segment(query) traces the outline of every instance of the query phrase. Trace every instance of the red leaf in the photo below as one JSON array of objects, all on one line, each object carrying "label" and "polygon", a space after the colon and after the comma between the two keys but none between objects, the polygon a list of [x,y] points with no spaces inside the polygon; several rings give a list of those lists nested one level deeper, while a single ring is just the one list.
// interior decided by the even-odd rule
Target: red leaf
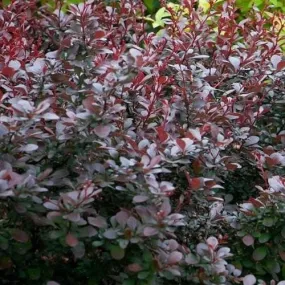
[{"label": "red leaf", "polygon": [[139,264],[133,263],[134,264],[129,264],[127,267],[127,269],[131,272],[138,272],[142,270],[142,268]]},{"label": "red leaf", "polygon": [[236,164],[229,163],[227,164],[226,165],[227,170],[232,171],[236,170],[238,167]]},{"label": "red leaf", "polygon": [[284,69],[285,67],[285,61],[282,61],[278,63],[277,66],[277,71],[280,71]]},{"label": "red leaf", "polygon": [[193,170],[195,175],[199,175],[200,174],[202,169],[201,168],[201,163],[199,159],[196,159],[192,164]]},{"label": "red leaf", "polygon": [[160,141],[161,143],[165,142],[168,138],[168,134],[165,132],[163,127],[161,126],[157,127],[156,130]]},{"label": "red leaf", "polygon": [[168,78],[167,76],[159,76],[158,79],[158,83],[161,84],[165,84],[167,82]]},{"label": "red leaf", "polygon": [[60,284],[54,281],[49,281],[48,280],[47,285],[60,285]]},{"label": "red leaf", "polygon": [[202,137],[201,136],[200,130],[198,129],[190,129],[188,133],[187,132],[187,136],[188,138],[196,140],[201,141]]},{"label": "red leaf", "polygon": [[145,77],[144,73],[140,71],[133,81],[133,84],[136,85],[137,85],[142,82]]},{"label": "red leaf", "polygon": [[185,141],[179,138],[178,139],[177,137],[176,142],[183,152],[185,149],[186,145]]},{"label": "red leaf", "polygon": [[160,163],[161,159],[161,156],[159,155],[157,156],[156,156],[152,158],[148,167],[151,168],[152,168],[156,165]]},{"label": "red leaf", "polygon": [[195,190],[197,190],[201,188],[202,187],[201,178],[192,178],[191,181],[191,187]]},{"label": "red leaf", "polygon": [[83,105],[89,112],[94,113],[95,113],[97,109],[96,108],[93,104],[94,103],[94,99],[93,96],[91,96],[87,97],[86,99],[84,99],[82,103]]},{"label": "red leaf", "polygon": [[29,237],[27,233],[21,230],[17,229],[15,229],[12,234],[12,238],[17,241],[23,243],[25,243],[29,241]]},{"label": "red leaf", "polygon": [[101,30],[102,31],[98,30],[100,31],[96,31],[94,34],[94,38],[97,39],[103,38],[105,36],[105,32]]},{"label": "red leaf", "polygon": [[139,152],[139,149],[137,143],[133,140],[127,136],[125,136],[126,141],[127,141],[136,152]]},{"label": "red leaf", "polygon": [[75,247],[79,242],[77,238],[73,235],[70,233],[69,232],[66,236],[66,239],[65,240],[68,246],[69,245],[71,247]]},{"label": "red leaf", "polygon": [[255,207],[259,208],[264,206],[264,204],[258,200],[251,197],[250,199],[249,197],[249,202],[253,204]]},{"label": "red leaf", "polygon": [[285,260],[285,251],[281,252],[279,252],[280,257],[284,262]]},{"label": "red leaf", "polygon": [[2,74],[7,77],[12,77],[15,73],[16,71],[12,68],[7,66],[2,69]]}]

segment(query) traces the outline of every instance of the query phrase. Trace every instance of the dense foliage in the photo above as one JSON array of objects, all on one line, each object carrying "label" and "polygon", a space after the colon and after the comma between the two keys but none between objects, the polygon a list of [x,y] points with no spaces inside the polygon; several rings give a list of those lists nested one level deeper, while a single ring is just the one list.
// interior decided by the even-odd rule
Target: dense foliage
[{"label": "dense foliage", "polygon": [[181,5],[164,3],[154,18],[147,17],[143,1],[125,0],[114,3],[90,0],[63,11],[62,1],[58,1],[57,9],[53,11],[32,1],[17,0],[0,11],[0,274],[2,284],[86,284],[90,285],[103,284],[143,285],[152,284],[285,284],[285,172],[285,120],[284,95],[285,63],[281,46],[284,41],[283,15],[268,9],[253,8],[246,19],[240,20],[234,1],[227,1],[220,5],[211,4],[209,9],[198,8],[195,0],[185,0]]}]

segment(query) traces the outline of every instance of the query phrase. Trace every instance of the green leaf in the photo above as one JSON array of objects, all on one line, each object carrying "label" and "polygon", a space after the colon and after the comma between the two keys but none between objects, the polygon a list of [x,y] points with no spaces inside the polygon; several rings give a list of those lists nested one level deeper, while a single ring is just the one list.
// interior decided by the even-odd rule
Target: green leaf
[{"label": "green leaf", "polygon": [[152,262],[153,256],[152,258],[152,254],[148,251],[145,251],[143,254],[143,260],[149,263]]},{"label": "green leaf", "polygon": [[125,280],[122,284],[123,285],[135,285],[136,281],[135,283],[135,280],[127,279],[129,280]]},{"label": "green leaf", "polygon": [[261,234],[259,238],[258,237],[258,241],[261,243],[265,243],[268,242],[269,239],[270,241],[271,235],[268,233],[265,233]]},{"label": "green leaf", "polygon": [[5,7],[9,5],[11,2],[11,0],[4,0],[2,1],[3,3],[4,8]]},{"label": "green leaf", "polygon": [[120,260],[124,258],[125,254],[125,250],[118,246],[111,246],[110,252],[112,257],[116,260]]},{"label": "green leaf", "polygon": [[253,232],[252,235],[253,237],[258,238],[262,235],[261,234],[260,232]]},{"label": "green leaf", "polygon": [[24,244],[18,243],[14,245],[14,249],[19,255],[23,255],[27,253],[31,248],[31,246],[32,248],[31,243],[26,243]]},{"label": "green leaf", "polygon": [[258,263],[255,265],[255,270],[257,274],[261,275],[265,275],[267,273],[262,264]]},{"label": "green leaf", "polygon": [[150,272],[146,271],[143,271],[138,274],[138,279],[142,279],[141,280],[145,279],[149,276]]},{"label": "green leaf", "polygon": [[245,260],[247,259],[241,261],[243,266],[247,268],[251,268],[255,265],[254,264],[251,260]]},{"label": "green leaf", "polygon": [[263,221],[263,225],[267,227],[272,227],[275,223],[275,219],[272,217],[266,217]]},{"label": "green leaf", "polygon": [[0,259],[0,270],[7,269],[11,268],[13,265],[13,263],[10,257],[8,256],[1,256]]},{"label": "green leaf", "polygon": [[279,273],[281,269],[280,270],[280,266],[279,264],[276,260],[268,259],[266,262],[266,267],[271,274],[275,273]]},{"label": "green leaf", "polygon": [[7,250],[9,246],[8,239],[7,239],[2,236],[0,236],[0,249],[5,250]]},{"label": "green leaf", "polygon": [[155,28],[160,26],[163,27],[165,23],[163,19],[170,16],[170,13],[163,7],[164,8],[160,8],[155,15],[155,22],[153,23],[153,27]]},{"label": "green leaf", "polygon": [[267,248],[263,246],[261,247],[259,247],[255,249],[252,255],[253,259],[256,261],[260,261],[264,259],[266,257],[267,253]]},{"label": "green leaf", "polygon": [[33,280],[37,280],[39,279],[41,275],[41,271],[39,267],[34,267],[36,268],[28,268],[27,273],[30,279]]},{"label": "green leaf", "polygon": [[104,241],[94,241],[92,244],[93,247],[99,247],[103,245],[104,243]]},{"label": "green leaf", "polygon": [[285,278],[285,263],[282,267],[281,271],[282,277],[284,280]]},{"label": "green leaf", "polygon": [[281,234],[284,239],[285,237],[285,227],[283,227],[281,231]]},{"label": "green leaf", "polygon": [[143,2],[147,9],[148,14],[154,14],[156,10],[157,11],[160,7],[160,3],[159,0],[143,0]]},{"label": "green leaf", "polygon": [[248,12],[253,3],[253,0],[247,1],[241,0],[237,0],[236,3],[238,8],[240,8],[240,9],[244,14],[245,12],[246,14],[247,10]]},{"label": "green leaf", "polygon": [[99,284],[98,281],[92,278],[92,280],[91,278],[88,282],[88,285],[98,285]]}]

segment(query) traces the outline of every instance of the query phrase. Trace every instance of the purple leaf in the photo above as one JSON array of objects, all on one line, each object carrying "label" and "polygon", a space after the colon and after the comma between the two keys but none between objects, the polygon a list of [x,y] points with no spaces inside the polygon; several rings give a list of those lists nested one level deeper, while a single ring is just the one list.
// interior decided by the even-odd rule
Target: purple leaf
[{"label": "purple leaf", "polygon": [[178,242],[176,240],[172,239],[170,240],[167,241],[167,242],[169,249],[173,251],[177,249],[179,246]]},{"label": "purple leaf", "polygon": [[39,74],[43,73],[43,70],[45,66],[45,60],[42,58],[37,58],[33,63],[32,65],[26,67],[27,72],[30,72],[34,74]]},{"label": "purple leaf", "polygon": [[101,138],[105,138],[108,137],[109,133],[110,135],[111,130],[110,126],[105,126],[99,125],[101,126],[97,126],[94,130],[95,134],[99,137]]},{"label": "purple leaf", "polygon": [[146,201],[150,198],[148,196],[142,195],[136,195],[138,196],[134,196],[133,199],[133,203],[141,203]]},{"label": "purple leaf", "polygon": [[257,136],[251,136],[247,138],[244,144],[244,146],[252,146],[258,143],[259,141],[259,137]]},{"label": "purple leaf", "polygon": [[14,69],[15,70],[19,70],[21,66],[21,63],[17,60],[11,60],[8,65],[8,67],[10,67]]},{"label": "purple leaf", "polygon": [[99,216],[95,218],[93,217],[88,217],[88,223],[92,225],[97,227],[98,228],[106,228],[107,226],[107,224],[106,219],[100,216]]},{"label": "purple leaf", "polygon": [[105,231],[104,234],[103,234],[105,238],[110,239],[116,239],[117,237],[117,231],[113,229],[109,229]]},{"label": "purple leaf", "polygon": [[9,131],[4,125],[0,124],[0,137],[8,133]]},{"label": "purple leaf", "polygon": [[185,262],[190,265],[193,265],[199,263],[199,258],[195,255],[192,253],[188,254],[185,258]]},{"label": "purple leaf", "polygon": [[251,235],[247,235],[242,238],[243,243],[247,246],[250,246],[254,244],[254,239]]},{"label": "purple leaf", "polygon": [[19,150],[23,152],[32,152],[38,149],[38,145],[34,144],[27,144],[27,145],[20,147],[20,148]]},{"label": "purple leaf", "polygon": [[46,113],[41,117],[47,121],[52,120],[58,120],[59,118],[60,117],[53,113]]},{"label": "purple leaf", "polygon": [[230,248],[226,247],[224,247],[220,248],[217,252],[217,257],[222,258],[224,258],[232,256],[232,254],[230,252]]},{"label": "purple leaf", "polygon": [[167,216],[171,211],[171,206],[169,200],[170,199],[165,199],[162,204],[161,206],[161,210],[162,210],[165,216]]},{"label": "purple leaf", "polygon": [[88,237],[92,237],[97,235],[98,234],[97,230],[93,227],[91,226],[89,226],[87,227]]},{"label": "purple leaf", "polygon": [[81,218],[79,213],[75,212],[73,212],[69,214],[64,216],[64,218],[68,220],[73,222],[77,222],[80,221]]},{"label": "purple leaf", "polygon": [[119,212],[115,215],[117,216],[115,216],[118,223],[122,228],[124,228],[127,222],[129,216],[126,212],[122,211]]},{"label": "purple leaf", "polygon": [[199,141],[201,141],[202,137],[201,138],[201,134],[199,130],[200,129],[189,129],[189,131],[193,137]]},{"label": "purple leaf", "polygon": [[276,69],[278,64],[280,63],[282,59],[281,56],[277,55],[273,55],[271,58],[271,62],[274,68]]},{"label": "purple leaf", "polygon": [[207,244],[213,249],[215,249],[218,245],[218,240],[214,237],[209,237],[207,240]]},{"label": "purple leaf", "polygon": [[202,256],[205,255],[206,252],[209,251],[209,246],[207,244],[203,243],[199,243],[196,247],[196,251],[198,254]]},{"label": "purple leaf", "polygon": [[59,207],[57,205],[57,201],[52,201],[54,202],[45,202],[43,205],[44,207],[50,210],[59,210]]},{"label": "purple leaf", "polygon": [[17,241],[21,243],[25,243],[29,241],[29,235],[25,232],[21,230],[17,229],[15,229],[12,233],[12,238]]},{"label": "purple leaf", "polygon": [[151,236],[156,235],[160,232],[155,228],[151,227],[145,227],[143,231],[144,236]]},{"label": "purple leaf", "polygon": [[183,257],[182,253],[177,251],[173,251],[175,252],[171,252],[168,258],[168,259],[167,263],[170,264],[175,264],[179,262]]},{"label": "purple leaf", "polygon": [[69,245],[70,247],[74,247],[79,243],[78,239],[73,235],[74,234],[68,233],[66,236],[65,240],[67,245]]},{"label": "purple leaf", "polygon": [[83,257],[84,257],[85,253],[85,248],[84,243],[81,242],[76,245],[76,246],[72,248],[72,252],[73,252],[75,258],[79,259]]},{"label": "purple leaf", "polygon": [[240,68],[240,63],[241,63],[239,58],[238,57],[234,57],[230,56],[229,59],[229,61],[233,66],[236,71]]},{"label": "purple leaf", "polygon": [[133,217],[132,216],[128,218],[127,223],[128,226],[131,230],[135,230],[137,226],[137,220]]},{"label": "purple leaf", "polygon": [[248,275],[246,275],[243,279],[243,285],[254,285],[256,283],[256,279],[254,275],[250,274]]}]

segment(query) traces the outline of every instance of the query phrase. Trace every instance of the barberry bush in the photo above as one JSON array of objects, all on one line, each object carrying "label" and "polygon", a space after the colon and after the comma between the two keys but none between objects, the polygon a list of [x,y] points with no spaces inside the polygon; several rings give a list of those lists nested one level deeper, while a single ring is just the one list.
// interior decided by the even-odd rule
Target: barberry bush
[{"label": "barberry bush", "polygon": [[184,0],[180,5],[161,2],[162,8],[153,20],[145,16],[145,7],[141,1],[127,0],[105,3],[92,0],[65,8],[63,1],[57,1],[54,12],[44,6],[38,7],[36,1],[15,0],[0,11],[0,253],[1,284],[89,284],[127,285],[168,284],[273,284],[285,285],[285,230],[284,223],[285,201],[285,136],[284,97],[285,61],[281,50],[284,39],[283,15],[253,8],[246,19],[239,21],[235,1],[225,1],[222,6],[212,2],[206,12],[198,8],[195,0]]}]

